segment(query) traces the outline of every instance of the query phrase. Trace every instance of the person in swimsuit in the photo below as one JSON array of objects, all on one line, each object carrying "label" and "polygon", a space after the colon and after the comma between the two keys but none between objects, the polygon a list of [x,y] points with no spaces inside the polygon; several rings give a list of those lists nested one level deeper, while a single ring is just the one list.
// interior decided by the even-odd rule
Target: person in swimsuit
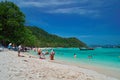
[{"label": "person in swimsuit", "polygon": [[39,58],[41,59],[41,52],[42,52],[40,48],[39,47],[37,51],[38,51]]},{"label": "person in swimsuit", "polygon": [[50,54],[50,60],[54,60],[54,57],[55,53],[53,49]]}]

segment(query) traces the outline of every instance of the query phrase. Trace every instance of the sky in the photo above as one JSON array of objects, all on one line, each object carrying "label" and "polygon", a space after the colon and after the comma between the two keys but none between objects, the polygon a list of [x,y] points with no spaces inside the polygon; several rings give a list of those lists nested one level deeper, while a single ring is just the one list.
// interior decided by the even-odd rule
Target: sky
[{"label": "sky", "polygon": [[[68,38],[69,37],[75,37],[89,45],[93,45],[111,44],[120,44],[120,0],[7,0],[13,2],[19,6],[21,10],[26,16],[26,25],[37,26],[43,29],[52,34],[55,34],[59,36]],[[2,0],[0,0],[0,1],[4,1]]]}]

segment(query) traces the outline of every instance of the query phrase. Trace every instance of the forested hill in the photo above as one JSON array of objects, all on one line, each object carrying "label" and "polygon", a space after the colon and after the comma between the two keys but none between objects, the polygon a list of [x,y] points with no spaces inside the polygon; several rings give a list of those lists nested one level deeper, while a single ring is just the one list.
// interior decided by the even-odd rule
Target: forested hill
[{"label": "forested hill", "polygon": [[42,29],[37,27],[26,27],[31,30],[33,35],[36,36],[37,40],[38,38],[38,44],[42,47],[86,47],[86,44],[82,42],[76,38],[75,37],[67,38],[63,38],[59,36],[51,34],[50,34]]}]

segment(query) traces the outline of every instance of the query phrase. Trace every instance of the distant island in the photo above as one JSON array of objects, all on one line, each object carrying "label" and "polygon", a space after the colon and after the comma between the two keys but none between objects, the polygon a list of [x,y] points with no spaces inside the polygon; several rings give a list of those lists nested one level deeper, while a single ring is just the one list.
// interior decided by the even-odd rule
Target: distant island
[{"label": "distant island", "polygon": [[1,1],[0,4],[0,44],[5,45],[3,46],[7,46],[10,42],[16,45],[17,45],[21,44],[25,46],[42,47],[87,47],[87,45],[78,39],[74,37],[68,38],[63,38],[61,37],[56,35],[50,34],[42,29],[34,26],[30,27],[32,26],[26,26],[25,23],[25,16],[18,6],[12,2],[5,0],[7,1]]},{"label": "distant island", "polygon": [[103,45],[104,44],[100,45],[89,45],[90,47],[97,48],[120,48],[120,44],[109,44]]}]

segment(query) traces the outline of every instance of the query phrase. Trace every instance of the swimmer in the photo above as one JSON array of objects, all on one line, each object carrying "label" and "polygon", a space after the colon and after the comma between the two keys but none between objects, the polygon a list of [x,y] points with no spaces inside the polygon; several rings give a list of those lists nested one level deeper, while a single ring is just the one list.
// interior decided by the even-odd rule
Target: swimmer
[{"label": "swimmer", "polygon": [[88,59],[91,59],[92,57],[92,55],[88,55]]},{"label": "swimmer", "polygon": [[77,55],[74,53],[74,57],[75,59]]}]

